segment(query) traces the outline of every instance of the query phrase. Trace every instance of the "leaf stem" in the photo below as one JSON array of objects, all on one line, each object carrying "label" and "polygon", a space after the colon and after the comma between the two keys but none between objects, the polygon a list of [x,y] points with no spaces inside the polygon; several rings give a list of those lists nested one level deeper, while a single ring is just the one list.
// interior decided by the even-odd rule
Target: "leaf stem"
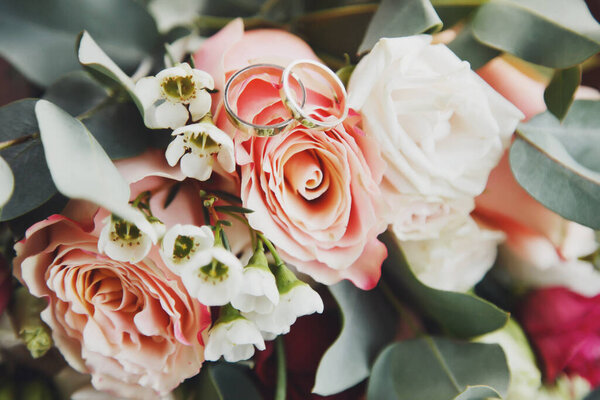
[{"label": "leaf stem", "polygon": [[285,400],[287,391],[287,383],[286,358],[284,344],[282,334],[276,338],[275,343],[276,348],[277,364],[277,380],[275,396],[274,400]]}]

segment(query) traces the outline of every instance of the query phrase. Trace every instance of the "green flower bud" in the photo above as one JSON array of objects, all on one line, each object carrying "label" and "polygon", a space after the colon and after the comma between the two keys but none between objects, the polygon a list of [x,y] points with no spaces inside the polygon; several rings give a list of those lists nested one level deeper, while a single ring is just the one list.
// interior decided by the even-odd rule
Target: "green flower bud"
[{"label": "green flower bud", "polygon": [[31,295],[25,287],[20,287],[13,293],[13,300],[10,309],[10,316],[12,320],[14,328],[19,338],[24,341],[33,358],[38,358],[44,355],[52,346],[51,332],[48,326],[41,320],[40,313],[47,305],[45,301]]}]

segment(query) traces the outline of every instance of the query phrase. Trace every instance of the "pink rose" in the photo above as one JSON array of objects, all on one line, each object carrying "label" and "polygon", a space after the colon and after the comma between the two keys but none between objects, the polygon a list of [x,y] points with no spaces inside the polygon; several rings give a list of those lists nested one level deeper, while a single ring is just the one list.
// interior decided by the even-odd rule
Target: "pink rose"
[{"label": "pink rose", "polygon": [[[362,132],[358,115],[353,112],[344,124],[324,132],[298,126],[285,133],[269,138],[243,136],[232,126],[220,104],[216,110],[216,125],[233,136],[236,146],[236,161],[241,167],[241,196],[245,207],[255,211],[247,217],[252,227],[263,232],[278,248],[285,260],[320,282],[332,284],[342,279],[349,279],[363,289],[374,288],[381,274],[381,265],[387,254],[385,246],[377,240],[377,235],[385,230],[379,186],[384,168],[376,143]],[[272,30],[261,30],[244,33],[240,20],[233,22],[207,41],[195,56],[197,67],[212,73],[216,87],[222,87],[225,77],[252,63],[267,62],[283,65],[300,58],[317,59],[308,45],[289,33]],[[231,100],[243,118],[261,124],[273,124],[289,117],[279,95],[279,76],[271,76],[265,73],[248,79]],[[307,87],[307,102],[314,114],[324,118],[332,114],[333,100]]]},{"label": "pink rose", "polygon": [[[553,286],[565,286],[584,295],[595,295],[600,293],[600,275],[591,263],[579,259],[595,251],[598,247],[593,230],[565,219],[546,208],[530,196],[516,181],[510,169],[507,152],[499,164],[491,173],[485,190],[476,200],[476,214],[494,228],[503,230],[507,235],[506,243],[500,248],[499,257],[500,263],[508,268],[513,277],[529,285],[538,287]],[[527,76],[501,59],[496,59],[477,72],[492,86],[521,109],[530,118],[546,109],[543,98],[544,84]],[[577,97],[594,97],[594,91],[589,88],[580,88]]]},{"label": "pink rose", "polygon": [[[154,398],[169,392],[183,380],[198,373],[203,361],[203,333],[210,323],[210,310],[188,294],[179,278],[168,270],[155,247],[143,261],[135,264],[118,262],[98,253],[98,237],[108,212],[78,201],[71,201],[64,213],[69,216],[55,215],[32,226],[26,233],[26,238],[15,246],[14,274],[34,295],[48,299],[48,306],[40,316],[51,328],[54,341],[70,365],[78,371],[92,374],[92,384],[98,389],[129,398]],[[150,152],[140,157],[121,162],[119,167],[128,166],[126,178],[131,182],[142,179],[133,186],[132,195],[136,196],[141,189],[153,191],[151,206],[157,216],[170,224],[178,222],[196,223],[198,211],[190,195],[197,192],[184,185],[169,208],[163,208],[165,198],[177,175],[159,159],[160,153]]]},{"label": "pink rose", "polygon": [[8,268],[6,262],[0,254],[0,316],[4,311],[8,304],[12,290],[12,285]]},{"label": "pink rose", "polygon": [[562,372],[572,375],[579,375],[588,380],[593,387],[600,385],[600,296],[590,297],[585,297],[563,288],[549,288],[532,292],[526,299],[520,310],[522,324],[539,355],[543,363],[546,381],[552,382]]}]

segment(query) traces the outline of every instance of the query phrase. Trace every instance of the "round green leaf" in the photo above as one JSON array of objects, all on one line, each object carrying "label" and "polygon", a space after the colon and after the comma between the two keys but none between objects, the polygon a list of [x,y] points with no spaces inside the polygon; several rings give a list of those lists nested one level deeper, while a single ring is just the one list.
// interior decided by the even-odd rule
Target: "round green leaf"
[{"label": "round green leaf", "polygon": [[600,101],[575,101],[562,123],[550,113],[546,112],[533,118],[529,122],[519,125],[517,132],[517,139],[513,142],[510,152],[510,162],[512,171],[518,183],[531,195],[542,204],[566,218],[595,229],[600,229],[600,159],[600,136],[597,131],[600,124]]},{"label": "round green leaf", "polygon": [[127,70],[133,71],[142,59],[149,55],[158,42],[158,34],[154,21],[145,8],[136,1],[108,0],[3,0],[0,4],[0,54],[9,61],[30,80],[42,86],[48,85],[64,74],[80,68],[73,50],[79,32],[86,29],[93,34],[100,44],[117,63]]},{"label": "round green leaf", "polygon": [[442,27],[442,23],[435,10],[429,0],[383,0],[377,10],[370,23],[362,43],[359,48],[358,52],[363,53],[369,51],[377,42],[381,37],[392,37],[409,36],[422,33],[431,33],[439,31]]},{"label": "round green leaf", "polygon": [[0,108],[0,143],[26,137],[32,138],[11,146],[0,151],[0,155],[9,165],[14,175],[14,190],[10,199],[0,212],[0,221],[7,221],[20,216],[48,201],[56,192],[56,188],[52,182],[39,136],[37,123],[34,112],[34,107],[37,100],[27,99],[11,103]]},{"label": "round green leaf", "polygon": [[254,384],[248,375],[248,370],[242,366],[229,363],[205,363],[202,367],[199,380],[198,387],[189,391],[196,394],[187,398],[202,400],[236,400],[240,399],[253,400],[260,400],[262,399]]},{"label": "round green leaf", "polygon": [[388,250],[388,257],[384,264],[384,270],[385,278],[396,287],[398,291],[406,294],[411,299],[411,304],[420,309],[424,314],[432,319],[448,334],[460,338],[469,338],[493,331],[502,327],[507,323],[509,315],[494,305],[472,294],[447,291],[434,289],[424,284],[414,275],[392,233],[386,232],[379,237],[385,243]]},{"label": "round green leaf", "polygon": [[470,400],[490,398],[499,398],[507,392],[509,381],[509,372],[504,352],[498,344],[489,344],[458,342],[443,338],[422,337],[393,344],[384,349],[375,362],[369,382],[367,392],[367,400]]},{"label": "round green leaf", "polygon": [[579,64],[600,50],[600,27],[589,11],[584,0],[491,0],[479,8],[472,22],[474,36],[480,41],[489,46],[515,55],[529,62],[555,68],[566,68]]},{"label": "round green leaf", "polygon": [[326,352],[320,362],[317,371],[313,392],[325,396],[341,392],[359,383],[369,376],[372,363],[375,357],[384,346],[391,341],[395,333],[396,313],[378,290],[364,291],[355,287],[351,282],[343,281],[329,288],[341,309],[343,320],[343,327],[339,336]]},{"label": "round green leaf", "polygon": [[473,71],[483,66],[488,62],[501,54],[498,50],[488,47],[477,40],[473,35],[471,24],[466,24],[460,31],[456,37],[448,46],[458,57],[469,62]]}]

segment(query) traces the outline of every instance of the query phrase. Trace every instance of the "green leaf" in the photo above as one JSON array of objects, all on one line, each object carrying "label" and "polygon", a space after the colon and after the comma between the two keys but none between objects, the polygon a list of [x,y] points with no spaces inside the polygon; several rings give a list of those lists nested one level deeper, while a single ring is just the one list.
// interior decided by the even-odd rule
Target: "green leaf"
[{"label": "green leaf", "polygon": [[0,193],[0,210],[9,200],[12,195],[14,188],[14,176],[10,167],[6,161],[0,156],[0,187],[2,190]]},{"label": "green leaf", "polygon": [[435,321],[447,334],[460,338],[469,338],[493,331],[505,325],[510,315],[494,305],[472,294],[438,290],[425,285],[415,276],[407,262],[392,233],[387,232],[379,236],[388,249],[388,258],[384,264],[384,272],[389,282],[394,283],[398,291],[405,293],[411,299],[411,304],[418,308],[426,315]]},{"label": "green leaf", "polygon": [[313,392],[325,396],[341,392],[359,383],[369,376],[372,363],[375,357],[383,347],[392,340],[395,332],[396,314],[378,290],[364,291],[357,288],[347,281],[343,281],[329,288],[339,305],[343,316],[343,327],[339,336],[322,357],[317,370]]},{"label": "green leaf", "polygon": [[93,80],[83,70],[68,74],[49,87],[43,98],[59,106],[74,117],[79,117],[107,153],[111,159],[120,159],[138,155],[148,148],[150,130],[146,128],[136,107],[133,103],[112,96],[98,83]]},{"label": "green leaf", "polygon": [[196,390],[193,399],[204,400],[236,400],[240,399],[251,400],[261,400],[262,398],[253,383],[248,374],[248,369],[242,366],[230,363],[206,363],[205,361],[200,374],[200,381]]},{"label": "green leaf", "polygon": [[145,8],[134,1],[110,0],[3,0],[0,4],[0,54],[9,61],[30,80],[42,86],[48,85],[64,74],[79,68],[73,49],[79,32],[86,29],[96,37],[99,43],[117,63],[127,70],[133,71],[144,57],[149,55],[158,42],[158,34],[154,21]]},{"label": "green leaf", "polygon": [[359,53],[361,54],[370,50],[377,42],[381,37],[392,37],[409,36],[422,33],[431,33],[439,31],[442,27],[442,23],[435,11],[429,0],[383,0],[370,23],[366,34],[359,48]]},{"label": "green leaf", "polygon": [[548,110],[560,120],[564,119],[573,101],[575,92],[577,89],[581,81],[581,65],[576,66],[568,69],[556,70],[549,84],[544,93],[544,99]]},{"label": "green leaf", "polygon": [[367,393],[367,400],[447,400],[458,399],[463,400],[493,398],[499,398],[507,392],[509,381],[509,372],[505,356],[501,347],[496,344],[487,344],[458,342],[443,338],[422,337],[393,344],[387,347],[376,360],[368,386]]},{"label": "green leaf", "polygon": [[[368,26],[377,8],[377,4],[361,4],[359,5],[351,5],[308,13],[294,21],[294,31],[301,35],[322,58],[331,65],[340,63],[335,67],[340,68],[344,65],[344,54],[353,55],[357,53],[359,46],[362,41]],[[336,63],[331,63],[327,56],[337,58]]]},{"label": "green leaf", "polygon": [[144,108],[140,100],[135,93],[135,85],[132,79],[123,72],[108,55],[104,52],[87,31],[83,31],[78,38],[76,48],[79,61],[83,67],[95,76],[99,75],[103,77],[119,87],[123,88],[127,92],[138,108],[139,112],[144,116]]},{"label": "green leaf", "polygon": [[449,43],[448,47],[460,58],[469,62],[473,70],[483,67],[488,62],[501,54],[498,50],[489,47],[480,42],[473,36],[473,32],[470,24],[466,24],[453,41]]},{"label": "green leaf", "polygon": [[445,29],[450,28],[468,17],[481,5],[489,0],[431,0],[431,3],[434,7],[438,15],[442,21]]},{"label": "green leaf", "polygon": [[579,64],[600,50],[600,27],[589,11],[584,0],[491,0],[479,8],[472,23],[475,37],[482,42],[499,50],[513,54],[527,61],[545,66],[564,69]]},{"label": "green leaf", "polygon": [[26,99],[11,103],[0,108],[0,142],[16,140],[21,142],[0,151],[0,155],[9,165],[14,175],[14,190],[12,196],[6,205],[1,209],[0,221],[7,221],[20,216],[48,201],[56,192],[56,188],[52,182],[39,136],[37,123],[34,112],[35,99]]},{"label": "green leaf", "polygon": [[154,231],[142,212],[129,206],[130,190],[128,185],[97,141],[82,123],[55,105],[45,100],[39,100],[35,106],[35,113],[37,118],[47,163],[53,180],[58,190],[64,195],[71,198],[87,200],[100,206],[137,225],[143,231],[153,235]]},{"label": "green leaf", "polygon": [[540,114],[526,123],[520,124],[517,129],[517,138],[513,143],[510,150],[510,162],[512,171],[517,181],[528,193],[545,206],[564,217],[597,230],[600,229],[600,159],[600,136],[598,132],[600,124],[600,101],[575,101],[561,125],[558,119],[548,112]]}]

